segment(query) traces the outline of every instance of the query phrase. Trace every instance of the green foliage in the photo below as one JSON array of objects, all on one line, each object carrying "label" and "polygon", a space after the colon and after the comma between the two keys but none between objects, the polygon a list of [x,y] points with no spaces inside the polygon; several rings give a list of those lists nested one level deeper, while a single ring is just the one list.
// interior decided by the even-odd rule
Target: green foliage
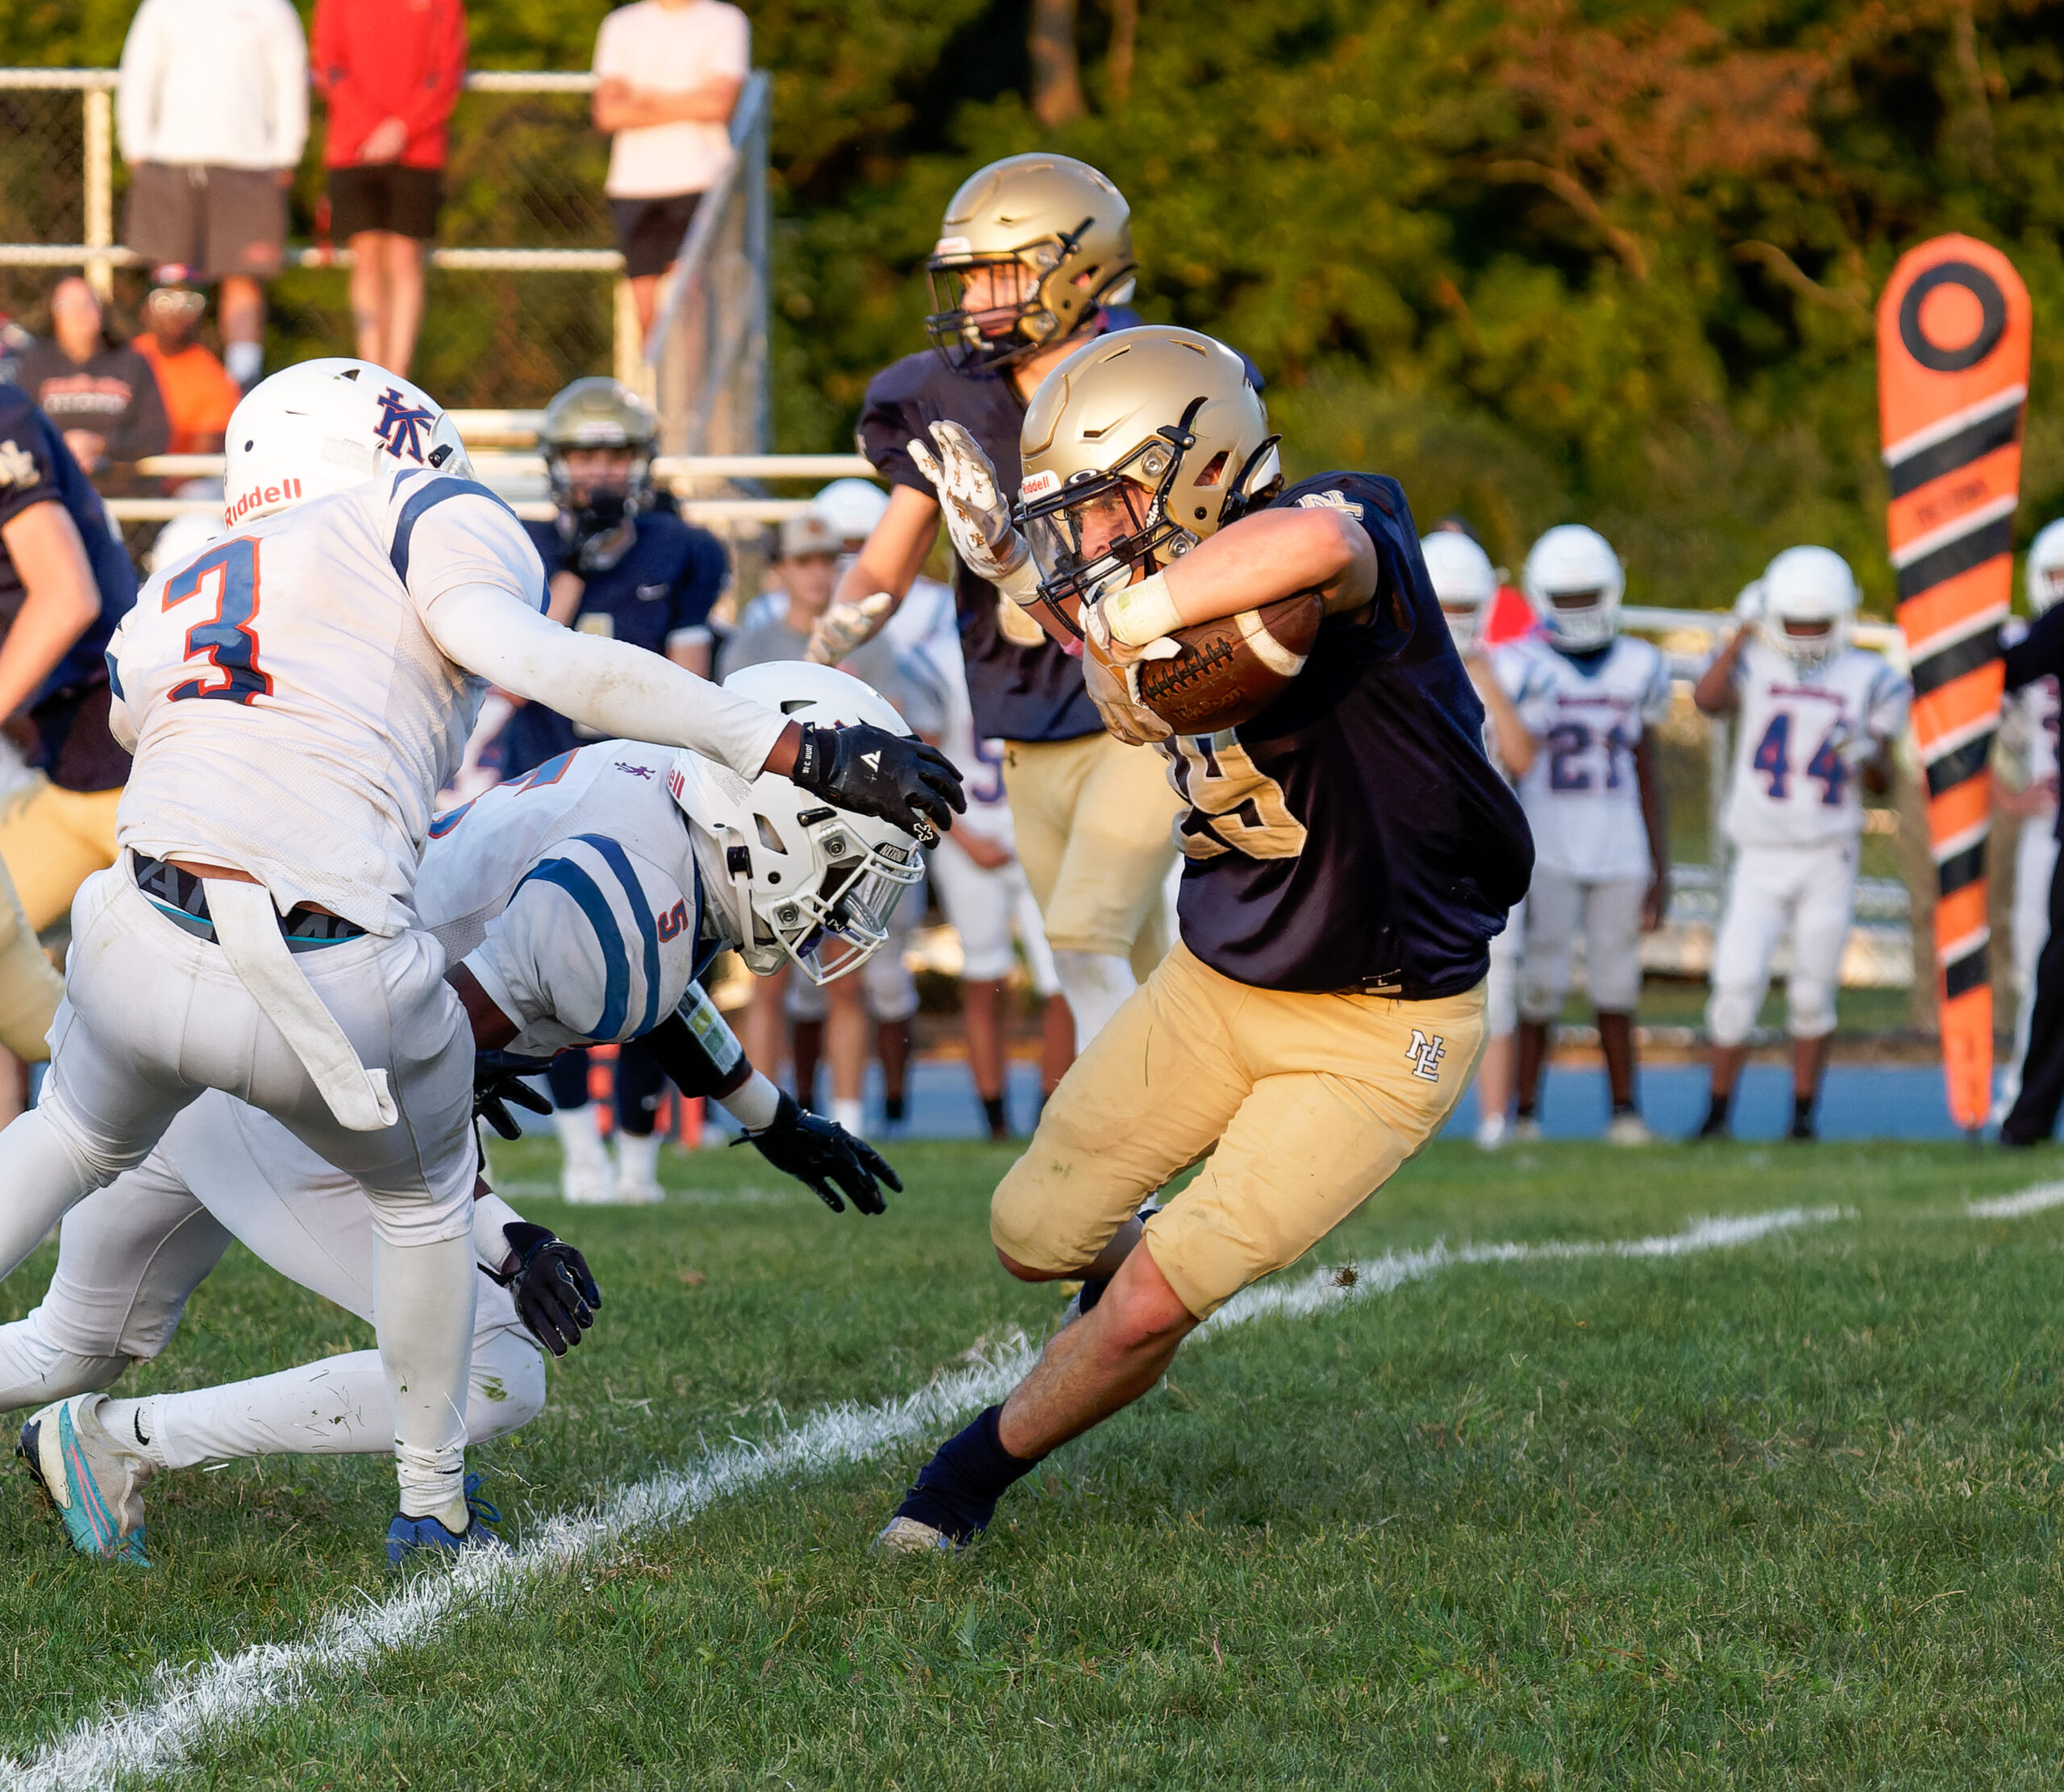
[{"label": "green foliage", "polygon": [[[1030,110],[1025,0],[751,0],[756,58],[776,79],[776,434],[791,449],[842,446],[871,373],[922,343],[922,265],[945,197],[980,160],[1048,143],[1105,167],[1134,201],[1145,314],[1221,334],[1259,363],[1297,468],[1349,462],[1398,472],[1422,515],[1465,509],[1509,564],[1546,524],[1578,517],[1602,526],[1628,559],[1636,599],[1721,605],[1780,546],[1818,538],[1849,553],[1882,607],[1887,601],[1870,305],[1901,251],[1945,229],[1969,230],[2012,254],[2035,296],[2037,342],[2022,513],[2024,536],[2064,505],[2064,424],[2057,413],[2064,307],[2064,6],[2057,0],[1282,0],[1267,7],[1142,0],[1129,76],[1110,52],[1121,0],[1084,0],[1077,27],[1089,114],[1048,132]],[[425,368],[455,387],[520,373],[516,339],[545,331],[566,365],[593,360],[606,339],[606,312],[513,318],[511,299],[479,284],[440,294]],[[484,67],[584,66],[601,1],[475,0],[472,38]],[[0,20],[0,54],[15,62],[113,61],[128,12],[126,0],[29,1]],[[578,124],[510,115],[489,132],[503,155],[585,177],[601,148]],[[341,281],[310,289],[288,347],[341,331]],[[312,156],[299,192],[306,214],[318,189]]]}]

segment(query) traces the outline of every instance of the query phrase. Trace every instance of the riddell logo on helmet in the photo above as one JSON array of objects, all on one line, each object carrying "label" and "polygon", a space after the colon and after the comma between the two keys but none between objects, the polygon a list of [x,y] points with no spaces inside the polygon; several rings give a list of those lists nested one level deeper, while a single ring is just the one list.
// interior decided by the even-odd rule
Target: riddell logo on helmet
[{"label": "riddell logo on helmet", "polygon": [[231,526],[260,507],[300,501],[302,495],[302,481],[290,477],[277,484],[252,488],[239,496],[226,510],[225,521]]},{"label": "riddell logo on helmet", "polygon": [[1060,482],[1058,472],[1047,468],[1026,477],[1020,486],[1021,500],[1031,500],[1042,497],[1059,489]]}]

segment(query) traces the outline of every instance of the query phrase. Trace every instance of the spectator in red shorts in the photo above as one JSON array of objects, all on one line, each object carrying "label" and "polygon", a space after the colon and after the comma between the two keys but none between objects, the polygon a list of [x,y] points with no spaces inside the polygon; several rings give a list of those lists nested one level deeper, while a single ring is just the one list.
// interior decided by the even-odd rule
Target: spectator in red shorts
[{"label": "spectator in red shorts", "polygon": [[412,359],[424,303],[423,247],[435,236],[449,118],[462,84],[467,61],[466,18],[460,0],[317,0],[313,22],[313,79],[328,101],[330,116],[326,156],[333,235],[346,240],[354,257],[350,292],[359,357],[405,376]]}]

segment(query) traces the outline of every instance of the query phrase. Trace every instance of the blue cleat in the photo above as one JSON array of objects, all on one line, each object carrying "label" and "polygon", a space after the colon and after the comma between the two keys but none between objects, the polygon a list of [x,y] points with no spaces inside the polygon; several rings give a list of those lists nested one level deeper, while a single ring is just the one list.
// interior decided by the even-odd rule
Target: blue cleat
[{"label": "blue cleat", "polygon": [[510,1545],[489,1527],[502,1521],[498,1508],[476,1495],[481,1477],[471,1474],[465,1478],[464,1489],[469,1521],[464,1531],[454,1532],[435,1516],[412,1517],[397,1512],[385,1537],[389,1568],[397,1570],[410,1560],[428,1553],[451,1557],[476,1549],[513,1553]]},{"label": "blue cleat", "polygon": [[151,1566],[144,1546],[144,1527],[140,1487],[153,1472],[153,1465],[139,1453],[127,1448],[100,1422],[99,1411],[109,1397],[98,1392],[75,1395],[40,1409],[24,1424],[19,1435],[19,1453],[56,1511],[74,1548],[81,1553]]}]

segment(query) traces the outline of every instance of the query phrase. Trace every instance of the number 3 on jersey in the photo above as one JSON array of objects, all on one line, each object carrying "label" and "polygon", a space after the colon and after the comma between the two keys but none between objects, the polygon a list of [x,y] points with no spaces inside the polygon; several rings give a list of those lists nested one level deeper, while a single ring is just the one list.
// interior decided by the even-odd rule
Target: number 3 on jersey
[{"label": "number 3 on jersey", "polygon": [[188,679],[168,692],[168,701],[210,698],[248,704],[258,696],[272,694],[273,680],[259,665],[256,620],[259,601],[258,543],[252,538],[241,537],[216,544],[166,584],[162,607],[166,612],[183,603],[212,601],[211,613],[188,627],[185,636],[185,659],[202,659],[221,676]]}]

